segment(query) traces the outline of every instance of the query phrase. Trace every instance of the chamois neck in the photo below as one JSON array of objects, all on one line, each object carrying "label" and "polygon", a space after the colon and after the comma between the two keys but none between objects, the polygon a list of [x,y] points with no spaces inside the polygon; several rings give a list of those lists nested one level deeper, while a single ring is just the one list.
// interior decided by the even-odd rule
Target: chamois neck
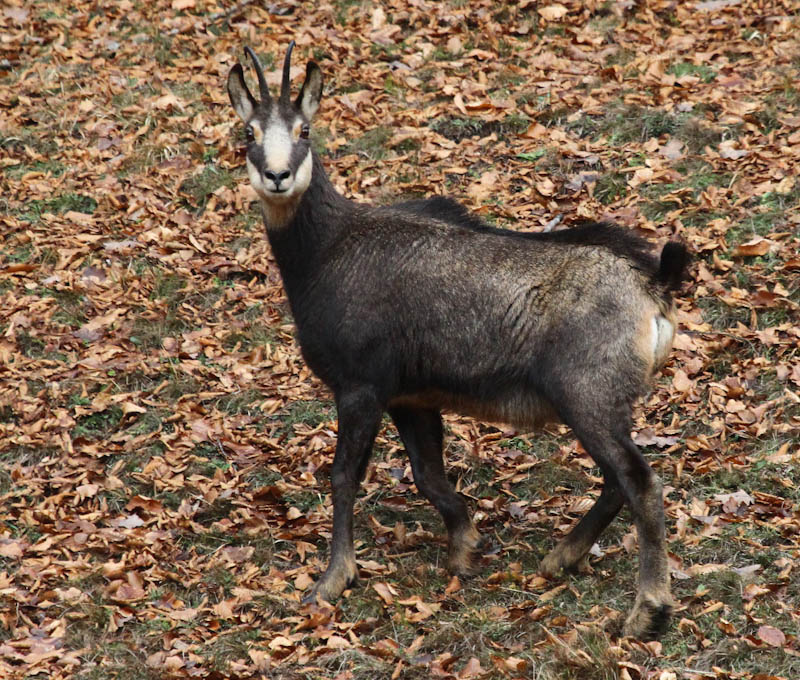
[{"label": "chamois neck", "polygon": [[337,235],[346,216],[350,211],[352,203],[338,192],[331,182],[318,155],[312,150],[313,169],[309,186],[295,205],[293,214],[287,215],[285,225],[275,229],[268,221],[268,208],[262,204],[262,211],[269,241],[287,288],[292,287],[292,282],[302,279]]}]

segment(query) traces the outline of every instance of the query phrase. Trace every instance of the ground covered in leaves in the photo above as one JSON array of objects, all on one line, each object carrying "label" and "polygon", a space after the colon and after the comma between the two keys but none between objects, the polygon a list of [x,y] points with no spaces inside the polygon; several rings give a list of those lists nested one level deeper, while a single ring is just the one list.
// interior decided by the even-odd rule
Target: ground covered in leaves
[{"label": "ground covered in leaves", "polygon": [[[796,2],[727,0],[684,2],[325,1],[121,0],[115,3],[8,0],[0,11],[0,309],[0,676],[10,678],[424,678],[747,679],[800,678],[800,320],[800,182],[800,24]],[[672,359],[637,415],[635,438],[665,481],[669,549],[678,609],[673,626],[661,642],[643,644],[619,637],[620,621],[633,602],[638,548],[625,511],[595,547],[583,573],[548,582],[537,574],[538,561],[599,495],[600,474],[564,428],[533,435],[448,416],[448,469],[472,504],[489,546],[477,578],[461,582],[444,572],[444,528],[432,509],[416,494],[406,457],[391,426],[382,430],[355,517],[362,583],[332,607],[301,606],[301,597],[325,563],[332,517],[328,479],[337,425],[329,395],[300,361],[288,308],[243,171],[241,126],[227,102],[224,80],[248,43],[274,71],[290,39],[295,39],[295,83],[312,56],[326,75],[325,97],[313,133],[335,183],[347,196],[376,203],[437,193],[453,195],[498,224],[525,231],[592,218],[612,219],[660,243],[679,236],[695,253],[691,282],[679,299],[681,329]]]}]

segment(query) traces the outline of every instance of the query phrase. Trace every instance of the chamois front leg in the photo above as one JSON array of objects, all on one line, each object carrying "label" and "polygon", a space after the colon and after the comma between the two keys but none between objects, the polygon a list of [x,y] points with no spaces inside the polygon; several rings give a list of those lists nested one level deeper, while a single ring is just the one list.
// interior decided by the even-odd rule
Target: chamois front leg
[{"label": "chamois front leg", "polygon": [[365,474],[380,421],[382,410],[373,394],[366,390],[347,392],[337,399],[338,424],[338,438],[331,474],[331,482],[333,505],[333,526],[330,561],[326,570],[312,591],[303,600],[307,602],[313,602],[320,598],[327,601],[334,601],[348,587],[357,581],[357,569],[353,540],[353,512],[355,499],[359,485]]},{"label": "chamois front leg", "polygon": [[443,437],[441,416],[437,410],[403,408],[391,408],[389,412],[397,428],[409,456],[415,482],[419,490],[436,508],[442,516],[448,531],[449,544],[448,559],[448,569],[454,574],[469,575],[474,572],[476,557],[479,551],[480,537],[470,518],[466,502],[462,496],[456,492],[446,477],[443,462]]}]

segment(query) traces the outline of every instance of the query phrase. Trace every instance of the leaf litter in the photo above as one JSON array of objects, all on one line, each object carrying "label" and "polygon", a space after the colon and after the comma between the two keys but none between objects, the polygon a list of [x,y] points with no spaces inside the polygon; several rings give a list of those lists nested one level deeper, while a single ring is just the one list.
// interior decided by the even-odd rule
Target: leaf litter
[{"label": "leaf litter", "polygon": [[[263,3],[201,0],[69,4],[12,0],[2,12],[0,75],[2,198],[0,382],[0,673],[5,677],[633,678],[787,678],[799,676],[798,620],[800,393],[797,164],[800,153],[798,10],[793,2],[514,3],[410,0]],[[564,427],[532,435],[448,415],[448,465],[489,543],[477,577],[452,580],[443,569],[445,545],[441,522],[417,494],[396,433],[385,427],[359,501],[357,538],[361,585],[332,607],[299,602],[325,563],[331,520],[329,474],[337,429],[330,397],[300,359],[284,294],[243,171],[241,132],[223,89],[227,72],[250,43],[278,80],[279,57],[290,39],[298,41],[297,77],[305,58],[316,58],[325,73],[326,95],[314,131],[335,185],[350,198],[378,203],[428,194],[451,194],[497,224],[523,230],[568,227],[581,219],[612,219],[658,243],[678,236],[695,252],[691,284],[678,300],[680,325],[672,359],[636,417],[635,438],[665,482],[669,548],[678,607],[674,625],[662,642],[644,644],[617,637],[629,596],[608,584],[634,582],[635,535],[615,524],[592,551],[584,573],[551,584],[535,572],[540,559],[600,493],[601,476]]]}]

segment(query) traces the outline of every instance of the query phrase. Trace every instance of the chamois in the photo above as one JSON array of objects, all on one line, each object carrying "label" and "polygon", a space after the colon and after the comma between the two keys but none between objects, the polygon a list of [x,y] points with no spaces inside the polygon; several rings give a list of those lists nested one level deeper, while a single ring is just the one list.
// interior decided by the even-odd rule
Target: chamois
[{"label": "chamois", "polygon": [[456,574],[470,573],[480,539],[464,500],[444,477],[442,409],[526,428],[556,419],[568,424],[604,474],[604,487],[595,505],[540,563],[547,576],[576,566],[625,503],[629,505],[638,531],[640,554],[638,594],[623,631],[635,637],[656,636],[665,630],[672,608],[666,550],[662,484],[630,437],[633,405],[668,356],[676,324],[670,291],[680,285],[688,253],[680,243],[667,243],[656,259],[646,242],[618,227],[598,223],[545,234],[523,234],[491,227],[449,198],[437,197],[384,208],[349,201],[335,190],[309,140],[309,126],[322,97],[322,70],[310,61],[297,99],[290,100],[291,43],[284,58],[281,93],[273,100],[257,55],[246,46],[258,79],[260,102],[248,90],[241,64],[233,66],[226,83],[232,106],[247,128],[246,172],[259,200],[269,242],[280,271],[296,325],[300,348],[307,364],[332,391],[338,412],[338,437],[331,475],[333,522],[330,564],[307,599],[333,600],[358,578],[352,533],[354,503],[384,411],[392,417],[409,456],[416,486],[441,514],[448,531],[448,567]]}]

